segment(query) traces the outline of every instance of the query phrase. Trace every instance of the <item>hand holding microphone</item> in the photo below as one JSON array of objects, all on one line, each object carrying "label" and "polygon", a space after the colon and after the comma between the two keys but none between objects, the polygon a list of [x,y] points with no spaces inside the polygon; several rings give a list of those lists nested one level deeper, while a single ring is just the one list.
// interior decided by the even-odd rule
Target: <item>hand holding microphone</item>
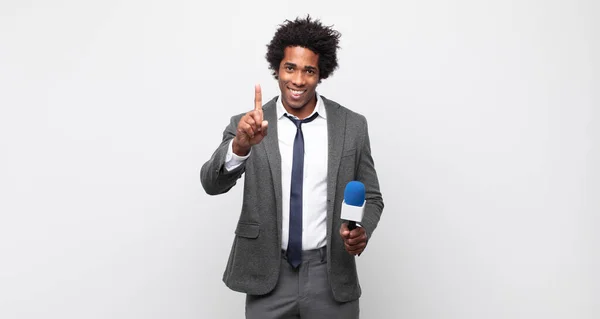
[{"label": "hand holding microphone", "polygon": [[352,255],[360,255],[366,246],[367,241],[367,237],[365,229],[361,227],[357,227],[356,222],[361,223],[364,212],[365,200],[365,188],[363,183],[356,181],[351,181],[346,186],[344,194],[344,201],[342,204],[341,219],[349,222],[347,223],[343,223],[340,229],[340,235],[344,241],[345,249]]}]

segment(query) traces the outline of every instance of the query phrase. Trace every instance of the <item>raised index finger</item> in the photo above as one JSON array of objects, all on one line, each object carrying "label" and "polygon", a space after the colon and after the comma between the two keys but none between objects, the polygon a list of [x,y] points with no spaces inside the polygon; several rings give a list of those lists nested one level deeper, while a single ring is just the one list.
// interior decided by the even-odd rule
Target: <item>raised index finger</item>
[{"label": "raised index finger", "polygon": [[261,88],[259,84],[256,84],[255,87],[255,110],[259,110],[262,111],[262,97]]}]

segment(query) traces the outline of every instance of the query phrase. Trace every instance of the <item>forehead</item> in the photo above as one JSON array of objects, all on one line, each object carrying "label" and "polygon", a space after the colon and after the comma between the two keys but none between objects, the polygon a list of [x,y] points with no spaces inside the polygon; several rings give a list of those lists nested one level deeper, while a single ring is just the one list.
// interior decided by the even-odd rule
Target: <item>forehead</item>
[{"label": "forehead", "polygon": [[316,68],[318,64],[318,55],[311,50],[303,47],[297,46],[287,46],[284,51],[284,56],[282,60],[282,64],[287,62],[295,64],[299,66],[311,66]]}]

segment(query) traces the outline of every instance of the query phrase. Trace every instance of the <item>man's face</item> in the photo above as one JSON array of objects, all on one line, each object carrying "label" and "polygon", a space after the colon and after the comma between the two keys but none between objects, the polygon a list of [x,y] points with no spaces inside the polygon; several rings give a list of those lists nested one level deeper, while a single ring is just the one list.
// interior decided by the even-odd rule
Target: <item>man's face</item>
[{"label": "man's face", "polygon": [[280,64],[277,74],[282,97],[282,101],[288,112],[297,116],[299,115],[308,116],[307,112],[311,111],[316,103],[316,88],[319,82],[318,55],[308,49],[298,46],[291,46],[284,49],[284,56]]}]

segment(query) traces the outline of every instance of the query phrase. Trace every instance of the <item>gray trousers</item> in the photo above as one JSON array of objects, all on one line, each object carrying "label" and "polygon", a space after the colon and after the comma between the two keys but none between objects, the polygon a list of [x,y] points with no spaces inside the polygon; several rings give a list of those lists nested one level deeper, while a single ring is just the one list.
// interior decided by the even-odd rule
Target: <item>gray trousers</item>
[{"label": "gray trousers", "polygon": [[308,318],[313,319],[325,318],[329,319],[338,318],[350,319],[359,318],[359,300],[343,303],[334,301],[327,275],[326,248],[304,251],[302,264],[296,269],[292,268],[284,257],[281,261],[281,268],[278,282],[274,290],[265,295],[247,295],[246,302],[246,319]]}]

